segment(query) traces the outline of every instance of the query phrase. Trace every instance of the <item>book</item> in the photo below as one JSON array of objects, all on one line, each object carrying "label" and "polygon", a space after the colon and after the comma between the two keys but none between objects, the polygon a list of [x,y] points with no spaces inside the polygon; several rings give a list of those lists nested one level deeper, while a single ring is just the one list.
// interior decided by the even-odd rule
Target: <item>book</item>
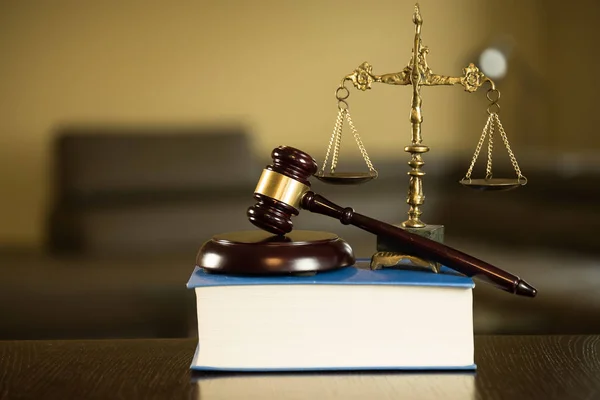
[{"label": "book", "polygon": [[421,400],[442,399],[446,400],[461,399],[475,399],[475,371],[429,372],[425,374],[388,371],[384,373],[371,371],[361,372],[353,372],[301,373],[200,373],[192,373],[192,399],[212,400],[223,399],[248,399],[277,400],[282,399],[309,400],[331,398],[348,400],[357,399],[402,399]]},{"label": "book", "polygon": [[198,320],[198,346],[191,365],[191,369],[208,371],[415,370],[474,369],[472,290],[474,286],[473,280],[447,269],[440,273],[385,268],[378,271],[357,265],[310,276],[268,276],[252,277],[211,274],[196,266],[186,286],[195,290]]}]

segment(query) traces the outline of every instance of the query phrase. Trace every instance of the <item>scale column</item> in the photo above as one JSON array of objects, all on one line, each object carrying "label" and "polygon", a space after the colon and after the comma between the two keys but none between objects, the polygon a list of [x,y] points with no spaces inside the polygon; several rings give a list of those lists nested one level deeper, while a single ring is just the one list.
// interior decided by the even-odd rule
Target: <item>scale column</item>
[{"label": "scale column", "polygon": [[419,219],[422,212],[419,207],[425,202],[425,196],[423,192],[423,181],[422,177],[426,174],[420,169],[424,164],[421,154],[429,151],[429,147],[415,143],[413,144],[404,148],[404,151],[411,153],[411,158],[408,163],[411,168],[407,175],[410,175],[409,182],[409,188],[406,202],[410,207],[408,213],[408,219],[402,223],[402,227],[411,228],[422,228],[427,225]]},{"label": "scale column", "polygon": [[420,93],[422,72],[419,57],[421,53],[421,32],[422,20],[419,8],[417,3],[413,17],[413,21],[415,25],[415,31],[410,78],[413,90],[411,108],[410,119],[412,127],[412,138],[411,145],[404,148],[404,151],[411,153],[411,158],[408,163],[411,169],[408,173],[410,177],[408,195],[406,200],[410,207],[408,213],[408,219],[402,223],[402,226],[408,228],[421,228],[427,225],[420,220],[421,211],[420,207],[424,202],[425,198],[423,191],[423,183],[422,179],[425,174],[421,169],[424,164],[421,155],[429,151],[429,147],[422,145],[421,125],[423,121],[421,104],[422,106],[422,101]]}]

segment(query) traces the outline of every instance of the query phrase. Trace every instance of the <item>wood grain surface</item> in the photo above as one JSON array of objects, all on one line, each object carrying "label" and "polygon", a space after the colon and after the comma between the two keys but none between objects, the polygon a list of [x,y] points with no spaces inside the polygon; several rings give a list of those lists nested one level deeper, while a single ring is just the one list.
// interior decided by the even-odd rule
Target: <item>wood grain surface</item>
[{"label": "wood grain surface", "polygon": [[600,398],[600,336],[478,336],[476,340],[476,361],[479,367],[476,373],[365,373],[241,374],[207,374],[191,373],[188,369],[196,342],[190,339],[156,340],[42,341],[0,341],[0,399],[7,399],[230,399],[401,399],[589,399]]}]

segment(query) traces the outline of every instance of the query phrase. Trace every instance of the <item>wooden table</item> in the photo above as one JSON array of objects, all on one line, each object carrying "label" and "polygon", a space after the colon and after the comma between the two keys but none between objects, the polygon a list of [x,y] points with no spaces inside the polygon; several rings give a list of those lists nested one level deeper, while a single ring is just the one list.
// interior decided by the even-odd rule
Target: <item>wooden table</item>
[{"label": "wooden table", "polygon": [[478,336],[475,343],[478,368],[476,373],[363,373],[291,374],[206,374],[191,373],[188,368],[197,342],[189,339],[141,340],[53,341],[0,341],[0,399],[203,399],[395,399],[591,399],[600,397],[600,336]]}]

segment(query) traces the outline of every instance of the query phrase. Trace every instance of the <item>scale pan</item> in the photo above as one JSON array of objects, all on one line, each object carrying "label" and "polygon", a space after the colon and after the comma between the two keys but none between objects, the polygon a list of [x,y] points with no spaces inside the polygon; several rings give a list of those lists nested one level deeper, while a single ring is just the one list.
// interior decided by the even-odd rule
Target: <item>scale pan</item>
[{"label": "scale pan", "polygon": [[506,191],[510,190],[515,189],[526,184],[526,180],[520,179],[494,178],[490,179],[464,179],[458,182],[463,185],[472,189],[483,191]]},{"label": "scale pan", "polygon": [[367,182],[377,177],[377,174],[366,173],[348,172],[334,172],[336,173],[324,174],[316,174],[315,177],[320,180],[324,182],[329,184],[340,185],[355,185]]}]

